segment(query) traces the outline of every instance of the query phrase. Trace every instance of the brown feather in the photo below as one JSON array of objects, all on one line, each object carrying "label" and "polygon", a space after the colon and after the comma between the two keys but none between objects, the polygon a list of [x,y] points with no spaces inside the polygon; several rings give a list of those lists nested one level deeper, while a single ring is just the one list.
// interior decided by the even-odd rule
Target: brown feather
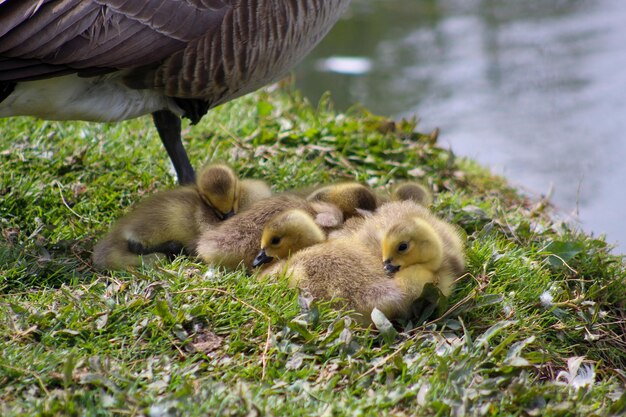
[{"label": "brown feather", "polygon": [[[280,77],[314,46],[325,35],[347,4],[348,0],[149,0],[142,1],[114,0],[46,0],[38,8],[28,2],[8,1],[0,11],[0,57],[12,59],[14,68],[29,67],[24,74],[14,71],[0,71],[0,80],[13,81],[56,76],[72,71],[87,70],[82,73],[100,73],[95,68],[132,70],[127,76],[131,87],[161,90],[169,97],[202,99],[214,106],[254,90]],[[33,61],[41,63],[38,68]]]}]

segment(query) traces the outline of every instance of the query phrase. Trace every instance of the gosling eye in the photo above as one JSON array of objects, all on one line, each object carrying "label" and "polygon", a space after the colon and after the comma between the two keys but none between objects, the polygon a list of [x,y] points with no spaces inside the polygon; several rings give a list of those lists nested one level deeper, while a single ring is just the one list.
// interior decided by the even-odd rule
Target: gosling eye
[{"label": "gosling eye", "polygon": [[281,238],[277,236],[276,236],[272,238],[270,243],[272,244],[270,245],[277,245],[281,242]]},{"label": "gosling eye", "polygon": [[398,247],[398,252],[405,252],[408,248],[409,244],[405,242],[401,242]]}]

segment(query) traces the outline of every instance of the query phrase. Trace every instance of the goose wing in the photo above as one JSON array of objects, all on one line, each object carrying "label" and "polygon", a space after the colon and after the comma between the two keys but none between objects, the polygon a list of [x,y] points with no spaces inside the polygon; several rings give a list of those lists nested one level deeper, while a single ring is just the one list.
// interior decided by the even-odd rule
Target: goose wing
[{"label": "goose wing", "polygon": [[184,49],[194,39],[219,31],[225,16],[231,11],[236,0],[5,0],[0,2],[0,81],[19,81],[52,77],[72,73],[83,75],[93,75],[110,71],[156,65],[173,54]]}]

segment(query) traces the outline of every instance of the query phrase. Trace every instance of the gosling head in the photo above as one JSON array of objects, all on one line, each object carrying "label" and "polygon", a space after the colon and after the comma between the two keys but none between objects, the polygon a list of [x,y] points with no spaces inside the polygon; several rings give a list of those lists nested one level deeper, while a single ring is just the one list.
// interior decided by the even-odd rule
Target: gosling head
[{"label": "gosling head", "polygon": [[347,182],[323,187],[309,195],[308,200],[313,201],[320,201],[330,203],[336,205],[341,211],[345,218],[359,214],[359,210],[370,211],[376,210],[377,206],[377,202],[376,197],[372,191],[367,187],[359,183],[353,182]]},{"label": "gosling head", "polygon": [[309,214],[299,209],[292,209],[284,212],[274,217],[265,225],[261,240],[261,250],[253,262],[253,267],[257,267],[263,264],[271,262],[274,259],[286,259],[293,253],[305,248],[324,241],[326,238],[324,233]]},{"label": "gosling head", "polygon": [[415,182],[403,182],[394,187],[392,194],[393,200],[408,201],[413,201],[426,207],[430,206],[432,202],[432,196],[429,190],[422,184]]},{"label": "gosling head", "polygon": [[232,169],[226,165],[220,164],[212,164],[203,168],[198,175],[196,184],[199,192],[204,202],[213,209],[218,217],[223,220],[233,216],[238,211],[239,190],[240,190],[238,178]]},{"label": "gosling head", "polygon": [[387,229],[382,240],[382,248],[384,268],[388,273],[392,274],[401,269],[417,264],[422,264],[433,269],[438,269],[441,264],[443,256],[443,244],[440,237],[430,224],[421,218],[411,217],[399,221]]}]

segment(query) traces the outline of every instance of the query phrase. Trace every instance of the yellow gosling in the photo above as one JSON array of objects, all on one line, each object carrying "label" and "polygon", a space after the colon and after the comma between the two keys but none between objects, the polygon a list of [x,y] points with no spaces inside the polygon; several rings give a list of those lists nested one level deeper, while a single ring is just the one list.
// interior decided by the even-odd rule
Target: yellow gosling
[{"label": "yellow gosling", "polygon": [[[197,186],[184,186],[154,194],[138,204],[127,214],[114,224],[109,232],[94,248],[92,259],[95,266],[100,269],[126,269],[146,263],[151,263],[165,256],[172,257],[182,253],[193,254],[201,231],[213,227],[239,209],[251,204],[255,198],[264,198],[269,195],[269,188],[262,181],[248,180],[239,181],[233,171],[227,165],[216,164],[205,167],[199,172]],[[243,205],[240,201],[241,196],[245,196]]]},{"label": "yellow gosling", "polygon": [[325,229],[335,228],[342,224],[343,218],[340,210],[332,204],[317,202],[310,202],[298,196],[286,194],[282,194],[256,202],[248,209],[214,228],[210,228],[201,234],[197,246],[197,253],[202,260],[210,264],[223,266],[229,269],[234,269],[241,265],[250,270],[259,251],[264,229],[267,223],[277,215],[291,209],[298,209],[303,211],[313,218],[318,225]]},{"label": "yellow gosling", "polygon": [[355,216],[361,215],[363,211],[368,212],[373,212],[377,207],[377,202],[376,195],[367,187],[359,183],[353,182],[348,182],[324,186],[317,189],[308,195],[307,200],[312,201],[326,202],[336,205],[341,211],[345,219]]}]

